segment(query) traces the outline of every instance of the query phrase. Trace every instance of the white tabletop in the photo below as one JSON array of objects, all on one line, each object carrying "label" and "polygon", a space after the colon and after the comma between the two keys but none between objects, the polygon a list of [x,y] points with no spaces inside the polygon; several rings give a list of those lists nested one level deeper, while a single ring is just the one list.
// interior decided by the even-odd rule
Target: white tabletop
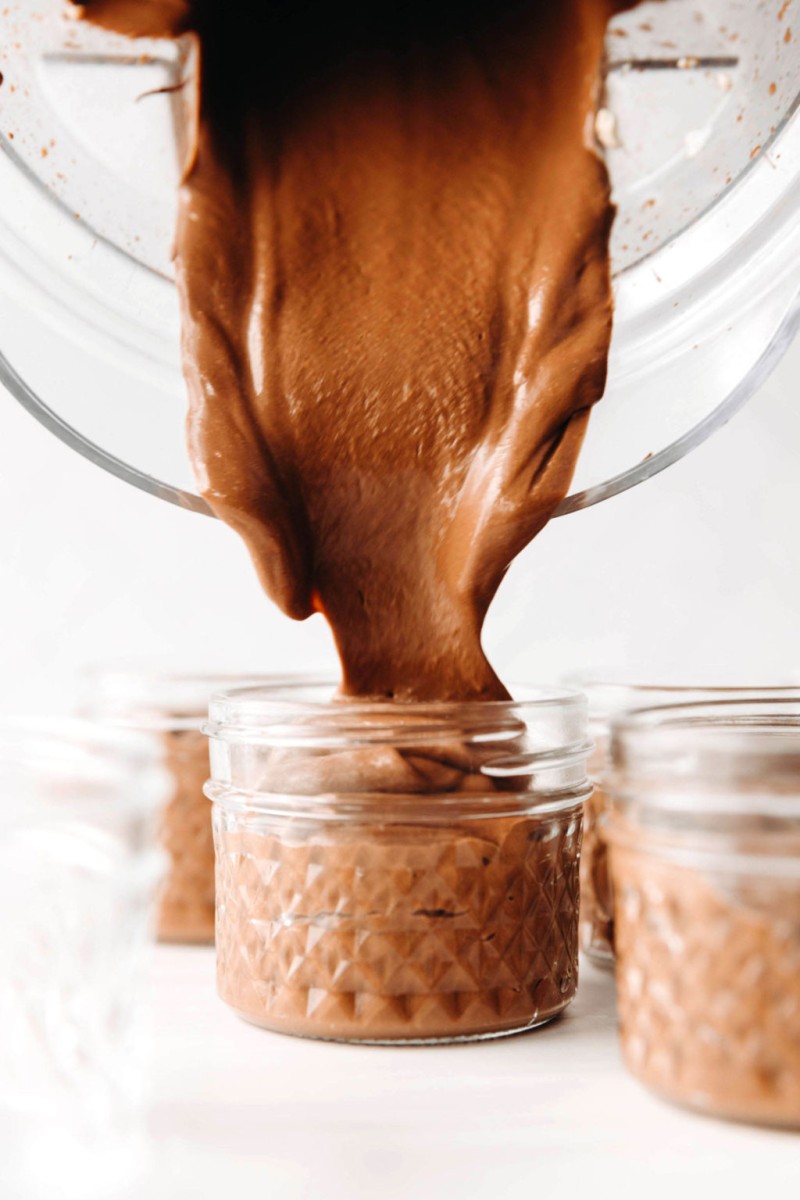
[{"label": "white tabletop", "polygon": [[681,1199],[748,1196],[752,1200],[800,1196],[800,1136],[728,1124],[686,1113],[654,1099],[623,1071],[617,1050],[612,978],[583,963],[579,997],[562,1020],[525,1036],[451,1047],[359,1047],[306,1041],[268,1033],[240,1021],[215,997],[213,950],[161,947],[155,951],[152,988],[156,1014],[156,1060],[151,1126],[157,1148],[152,1178],[143,1194],[150,1200],[227,1200],[245,1195],[262,1200],[333,1200],[372,1197],[382,1200],[499,1200],[507,1196],[568,1200],[579,1195]]}]

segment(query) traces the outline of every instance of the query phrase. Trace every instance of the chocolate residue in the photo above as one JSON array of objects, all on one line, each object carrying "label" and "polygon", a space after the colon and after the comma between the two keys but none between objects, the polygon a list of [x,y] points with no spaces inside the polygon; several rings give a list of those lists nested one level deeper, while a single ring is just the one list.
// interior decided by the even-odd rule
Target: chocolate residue
[{"label": "chocolate residue", "polygon": [[580,867],[581,885],[580,935],[582,949],[596,964],[612,965],[614,956],[614,901],[609,869],[608,848],[602,830],[602,823],[608,809],[608,799],[604,790],[597,786],[584,805],[583,835]]},{"label": "chocolate residue", "polygon": [[331,624],[343,663],[345,693],[428,700],[506,697],[506,691],[486,659],[479,642],[485,613],[510,562],[546,523],[568,488],[591,408],[604,390],[611,321],[608,239],[613,212],[606,169],[588,142],[607,21],[632,0],[542,0],[538,3],[383,4],[365,12],[359,4],[292,3],[264,4],[254,27],[209,0],[142,3],[94,0],[83,11],[98,23],[132,34],[196,33],[201,50],[200,121],[196,155],[182,189],[177,239],[177,268],[183,308],[184,365],[190,394],[189,446],[201,490],[217,514],[244,536],[268,594],[293,618],[322,611]]},{"label": "chocolate residue", "polygon": [[129,36],[159,37],[176,36],[187,30],[193,6],[192,0],[93,0],[85,4],[77,4],[75,0],[71,0],[93,23],[109,30],[123,33]]}]

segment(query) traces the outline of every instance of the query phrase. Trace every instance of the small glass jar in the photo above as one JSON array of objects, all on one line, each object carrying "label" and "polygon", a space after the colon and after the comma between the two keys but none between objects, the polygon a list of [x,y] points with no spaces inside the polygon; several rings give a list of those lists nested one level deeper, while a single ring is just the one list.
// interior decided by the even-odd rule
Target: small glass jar
[{"label": "small glass jar", "polygon": [[[141,1156],[144,1033],[142,979],[145,950],[151,937],[157,890],[165,863],[156,841],[156,817],[164,801],[168,782],[146,739],[81,721],[11,721],[0,721],[0,906],[3,916],[0,925],[0,1104],[3,1139],[3,1195],[79,1195],[109,1197],[133,1171]],[[74,1174],[64,1183],[65,1162]]]},{"label": "small glass jar", "polygon": [[618,1000],[622,1051],[629,1069],[643,1082],[671,1100],[711,1114],[748,1121],[800,1128],[800,693],[794,699],[706,703],[641,711],[614,722],[611,745],[610,812],[606,830],[615,895]]},{"label": "small glass jar", "polygon": [[158,919],[158,935],[160,941],[195,944],[213,944],[215,919],[214,852],[210,807],[203,790],[209,775],[208,741],[200,729],[208,714],[208,701],[213,690],[257,682],[257,677],[180,672],[148,672],[108,669],[94,672],[88,686],[85,707],[92,717],[132,728],[150,735],[170,781],[170,794],[161,815],[161,841],[169,856],[170,866],[162,888]]},{"label": "small glass jar", "polygon": [[217,963],[219,996],[243,1017],[267,1029],[302,1036],[352,1042],[419,1043],[473,1040],[520,1032],[548,1022],[569,1004],[577,985],[578,867],[583,803],[588,793],[586,702],[577,692],[540,691],[521,703],[409,704],[331,699],[331,689],[299,685],[234,691],[212,697],[209,724],[212,778],[206,792],[213,801],[217,872]]},{"label": "small glass jar", "polygon": [[594,676],[572,678],[568,681],[586,694],[589,705],[589,732],[595,747],[589,762],[589,773],[595,787],[585,807],[581,867],[580,945],[583,952],[596,966],[613,968],[615,927],[614,901],[602,823],[608,806],[603,778],[609,763],[610,726],[613,719],[638,709],[696,702],[754,698],[778,698],[794,694],[795,686],[762,687],[758,686],[719,686],[654,684]]}]

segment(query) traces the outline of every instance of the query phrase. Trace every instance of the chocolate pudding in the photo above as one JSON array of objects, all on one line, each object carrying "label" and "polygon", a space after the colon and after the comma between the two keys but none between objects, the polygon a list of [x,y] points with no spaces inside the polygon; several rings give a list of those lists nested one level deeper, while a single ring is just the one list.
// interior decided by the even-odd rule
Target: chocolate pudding
[{"label": "chocolate pudding", "polygon": [[[580,874],[581,878],[580,940],[582,949],[597,965],[612,966],[614,956],[614,904],[606,841],[603,834],[603,822],[607,814],[608,802],[604,791],[596,785],[591,796],[587,799],[584,811],[582,848]],[[590,777],[597,778],[590,763]]]},{"label": "chocolate pudding", "polygon": [[250,1021],[283,1032],[323,1038],[369,1041],[431,1041],[493,1036],[529,1029],[552,1018],[571,1000],[577,985],[578,867],[582,803],[588,789],[584,763],[558,751],[572,745],[585,722],[584,702],[576,696],[548,695],[537,705],[432,705],[297,704],[303,688],[230,693],[212,700],[210,725],[217,873],[217,942],[219,995]]},{"label": "chocolate pudding", "polygon": [[800,1128],[800,695],[786,692],[781,696],[706,701],[638,710],[613,722],[607,790],[611,808],[607,834],[615,902],[615,940],[621,1040],[626,1063],[640,1079],[670,1099],[719,1116]]},{"label": "chocolate pudding", "polygon": [[800,846],[795,847],[795,878],[743,872],[742,866],[706,873],[615,844],[611,852],[616,895],[617,982],[622,1050],[629,1068],[644,1082],[670,1099],[710,1113],[744,1120],[800,1127]]},{"label": "chocolate pudding", "polygon": [[215,908],[214,889],[214,853],[210,803],[203,791],[210,774],[208,743],[201,726],[207,715],[209,694],[216,688],[254,682],[250,677],[117,666],[113,665],[87,671],[80,709],[94,721],[134,730],[153,743],[153,750],[163,768],[169,787],[160,820],[160,842],[170,858],[161,886],[157,930],[160,941],[212,944],[214,937]]},{"label": "chocolate pudding", "polygon": [[266,591],[293,618],[324,612],[343,660],[343,692],[408,700],[503,699],[508,695],[483,654],[479,637],[487,608],[512,559],[543,526],[567,491],[591,408],[604,390],[612,314],[607,241],[613,214],[606,168],[590,142],[607,21],[633,0],[381,4],[366,15],[362,5],[284,2],[261,5],[257,31],[214,2],[94,0],[80,10],[92,20],[130,34],[193,32],[201,53],[197,147],[181,191],[175,260],[182,303],[184,364],[190,400],[189,445],[199,485],[211,507],[246,539]]},{"label": "chocolate pudding", "polygon": [[[213,510],[245,539],[266,592],[293,618],[325,614],[343,662],[342,696],[411,702],[504,701],[509,695],[482,652],[481,630],[488,607],[513,557],[541,530],[567,491],[592,407],[604,391],[612,317],[608,240],[613,214],[607,172],[591,140],[607,22],[634,0],[560,0],[360,5],[284,2],[261,5],[256,26],[211,0],[91,0],[82,14],[125,34],[193,35],[200,54],[196,147],[181,189],[175,248],[189,404],[188,440],[198,484]],[[471,1036],[545,1019],[565,979],[575,979],[575,889],[562,925],[551,893],[574,874],[578,834],[539,838],[527,816],[473,832],[443,800],[440,823],[376,821],[334,832],[218,829],[220,990],[235,1008],[269,1025],[326,1036]],[[343,925],[316,894],[315,872],[341,897]],[[406,759],[407,792],[430,791],[426,772]],[[326,760],[316,774],[319,796],[341,791]],[[494,784],[477,774],[469,789],[494,794]],[[414,875],[420,895],[408,902],[402,881]],[[394,771],[398,756],[389,751],[372,764]],[[377,796],[392,790],[378,770],[371,783]],[[440,873],[451,879],[449,897],[439,898]]]},{"label": "chocolate pudding", "polygon": [[217,947],[219,995],[248,1020],[280,1032],[333,1039],[380,1041],[449,1040],[519,1031],[545,1022],[562,1010],[577,986],[577,940],[579,820],[575,813],[567,818],[511,818],[430,827],[402,824],[291,830],[262,834],[225,829],[223,817],[217,824],[219,931]]},{"label": "chocolate pudding", "polygon": [[638,710],[707,702],[773,701],[792,696],[796,690],[790,685],[724,684],[717,681],[692,685],[673,683],[637,681],[629,678],[591,674],[571,677],[568,682],[586,694],[588,699],[590,735],[595,747],[587,768],[595,788],[585,807],[581,861],[581,948],[597,966],[612,967],[614,959],[614,899],[605,829],[612,808],[606,787],[610,769],[610,732],[613,721]]},{"label": "chocolate pudding", "polygon": [[210,806],[203,789],[209,775],[208,740],[198,729],[173,729],[162,734],[163,761],[171,783],[171,792],[161,818],[161,841],[170,858],[170,865],[161,892],[157,929],[160,940],[178,942],[213,942],[215,917],[214,850]]}]

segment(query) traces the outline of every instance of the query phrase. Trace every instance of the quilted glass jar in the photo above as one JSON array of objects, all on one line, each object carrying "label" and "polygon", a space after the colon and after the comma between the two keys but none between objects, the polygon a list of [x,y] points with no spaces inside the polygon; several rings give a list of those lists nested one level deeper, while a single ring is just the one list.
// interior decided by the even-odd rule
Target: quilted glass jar
[{"label": "quilted glass jar", "polygon": [[213,690],[256,682],[253,677],[191,672],[116,669],[95,670],[88,682],[85,710],[98,720],[131,728],[148,737],[169,781],[169,791],[160,819],[160,840],[168,855],[169,866],[161,891],[158,915],[158,936],[161,941],[181,943],[213,943],[215,922],[214,853],[210,806],[203,789],[209,775],[208,741],[200,729],[208,713],[208,700]]},{"label": "quilted glass jar", "polygon": [[300,685],[232,691],[212,698],[209,721],[217,876],[217,954],[219,995],[244,1018],[268,1029],[301,1036],[350,1041],[419,1043],[480,1039],[519,1032],[551,1020],[571,1001],[577,986],[578,867],[583,803],[588,792],[585,700],[578,693],[543,691],[520,703],[416,704],[330,700],[330,690]]},{"label": "quilted glass jar", "polygon": [[643,1082],[670,1099],[711,1114],[755,1122],[800,1128],[800,693],[794,699],[705,703],[640,711],[613,724],[608,837],[615,901],[618,998],[622,1049],[628,1067]]},{"label": "quilted glass jar", "polygon": [[594,746],[589,763],[589,774],[595,786],[585,807],[581,864],[580,950],[597,966],[613,968],[615,929],[614,900],[609,871],[604,829],[608,803],[604,781],[609,762],[610,729],[612,720],[639,709],[707,701],[723,701],[736,699],[779,698],[792,695],[797,689],[793,686],[723,685],[721,681],[687,683],[649,682],[607,674],[575,677],[569,681],[587,694],[589,706],[589,730]]}]

